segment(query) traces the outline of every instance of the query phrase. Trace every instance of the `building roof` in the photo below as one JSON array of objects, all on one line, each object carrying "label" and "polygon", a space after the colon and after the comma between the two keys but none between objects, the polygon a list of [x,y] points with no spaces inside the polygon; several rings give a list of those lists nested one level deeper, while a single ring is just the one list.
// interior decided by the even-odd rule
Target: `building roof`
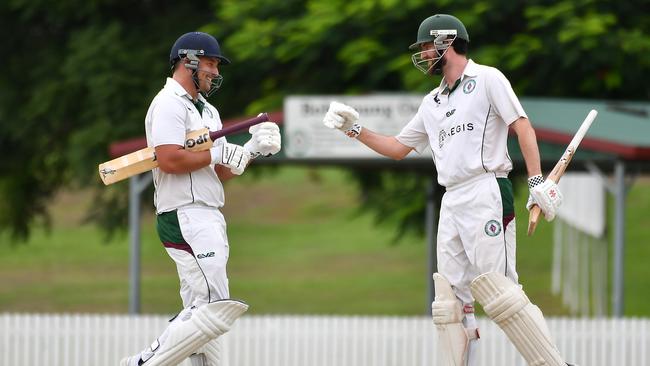
[{"label": "building roof", "polygon": [[638,102],[614,102],[590,100],[555,99],[545,98],[522,98],[521,102],[536,130],[538,140],[545,143],[567,145],[591,109],[597,109],[598,115],[581,144],[579,149],[590,151],[605,153],[624,160],[650,160],[650,103]]}]

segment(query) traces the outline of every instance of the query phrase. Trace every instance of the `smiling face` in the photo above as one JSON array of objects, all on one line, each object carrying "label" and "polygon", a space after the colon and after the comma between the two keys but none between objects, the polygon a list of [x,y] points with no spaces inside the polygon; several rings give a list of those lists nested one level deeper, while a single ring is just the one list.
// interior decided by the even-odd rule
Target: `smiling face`
[{"label": "smiling face", "polygon": [[200,56],[199,59],[198,69],[196,71],[199,84],[199,91],[206,95],[210,94],[219,88],[223,79],[219,72],[219,68],[218,68],[220,61],[217,57],[206,57]]}]

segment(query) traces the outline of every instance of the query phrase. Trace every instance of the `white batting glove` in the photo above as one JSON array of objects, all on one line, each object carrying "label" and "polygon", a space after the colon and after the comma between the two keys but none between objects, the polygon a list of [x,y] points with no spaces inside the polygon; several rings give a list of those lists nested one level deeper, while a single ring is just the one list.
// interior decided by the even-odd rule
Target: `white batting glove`
[{"label": "white batting glove", "polygon": [[252,158],[262,155],[263,156],[270,156],[279,152],[281,148],[281,137],[279,128],[277,124],[273,122],[266,122],[249,127],[249,133],[252,135],[250,140],[243,146],[250,154]]},{"label": "white batting glove", "polygon": [[530,193],[526,207],[529,211],[535,204],[539,206],[547,221],[552,221],[555,217],[558,207],[562,204],[563,197],[556,183],[551,180],[546,180],[540,175],[529,177],[528,182]]},{"label": "white batting glove", "polygon": [[348,137],[355,138],[361,133],[362,126],[356,123],[359,118],[359,113],[353,108],[347,105],[334,101],[332,101],[328,110],[324,117],[323,122],[326,127],[343,131]]},{"label": "white batting glove", "polygon": [[238,175],[242,174],[248,164],[250,157],[250,153],[241,146],[229,143],[223,143],[213,147],[210,150],[212,164],[219,164],[228,167],[233,174]]}]

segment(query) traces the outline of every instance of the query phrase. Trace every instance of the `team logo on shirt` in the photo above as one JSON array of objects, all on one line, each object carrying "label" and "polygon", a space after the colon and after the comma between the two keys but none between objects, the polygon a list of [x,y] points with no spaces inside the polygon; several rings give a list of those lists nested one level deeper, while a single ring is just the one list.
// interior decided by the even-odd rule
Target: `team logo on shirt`
[{"label": "team logo on shirt", "polygon": [[476,81],[473,79],[471,79],[464,83],[463,88],[463,92],[466,94],[468,94],[475,90],[476,85]]},{"label": "team logo on shirt", "polygon": [[484,228],[485,233],[489,236],[494,237],[500,234],[502,229],[501,228],[501,224],[496,220],[489,220],[486,224]]},{"label": "team logo on shirt", "polygon": [[463,123],[450,127],[449,131],[442,129],[439,132],[439,148],[442,148],[445,142],[445,140],[466,131],[474,131],[474,123],[470,122],[471,123]]}]

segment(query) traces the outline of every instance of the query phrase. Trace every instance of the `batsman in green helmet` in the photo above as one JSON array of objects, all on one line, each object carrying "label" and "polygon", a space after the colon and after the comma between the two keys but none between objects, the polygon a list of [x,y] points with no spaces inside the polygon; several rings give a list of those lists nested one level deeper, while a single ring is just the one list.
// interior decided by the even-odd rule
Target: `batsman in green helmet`
[{"label": "batsman in green helmet", "polygon": [[412,60],[415,66],[426,74],[441,74],[443,67],[446,63],[444,56],[451,46],[459,55],[466,55],[470,40],[469,35],[464,25],[460,20],[453,16],[445,14],[436,14],[424,20],[419,27],[416,42],[411,45],[408,49],[415,50],[421,50],[412,55]]},{"label": "batsman in green helmet", "polygon": [[435,299],[432,305],[432,317],[438,331],[437,366],[477,366],[479,361],[474,350],[480,335],[474,313],[474,302],[478,300],[487,315],[499,325],[530,365],[566,366],[552,338],[540,309],[531,302],[519,284],[516,266],[516,242],[512,184],[507,175],[513,169],[507,146],[507,140],[510,129],[516,134],[529,177],[530,198],[527,208],[537,204],[550,222],[563,199],[556,183],[542,178],[539,150],[534,129],[508,80],[498,69],[476,63],[467,57],[470,39],[466,26],[453,15],[437,14],[423,20],[418,29],[416,42],[411,45],[413,65],[427,75],[443,75],[440,84],[424,96],[416,114],[396,136],[385,136],[361,126],[359,113],[351,107],[333,100],[323,120],[325,126],[338,129],[384,156],[400,160],[412,152],[432,154],[439,184],[446,188],[440,209],[437,238],[437,271],[434,275]]}]

